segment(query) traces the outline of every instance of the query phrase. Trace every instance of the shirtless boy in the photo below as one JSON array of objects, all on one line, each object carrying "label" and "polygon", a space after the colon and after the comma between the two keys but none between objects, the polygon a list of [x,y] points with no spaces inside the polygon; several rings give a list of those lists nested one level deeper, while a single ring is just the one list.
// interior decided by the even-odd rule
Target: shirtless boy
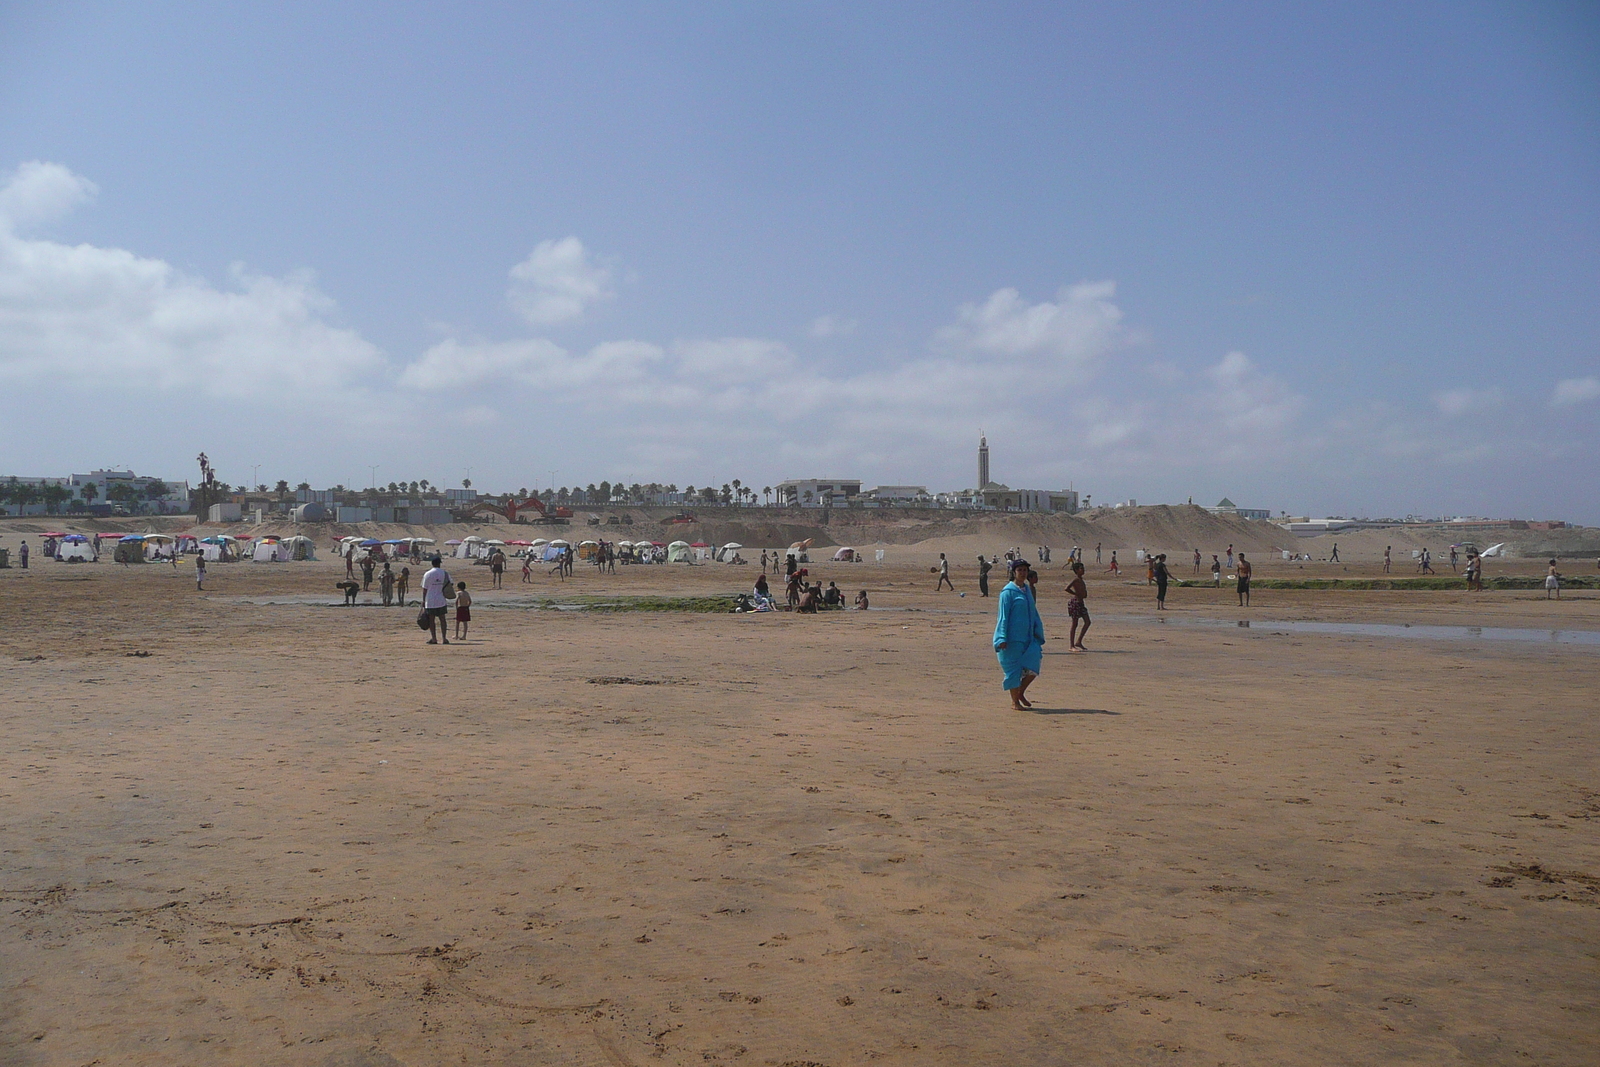
[{"label": "shirtless boy", "polygon": [[1087,651],[1082,641],[1092,623],[1085,601],[1088,595],[1084,574],[1084,564],[1079,562],[1073,564],[1071,568],[1074,576],[1067,586],[1065,591],[1069,594],[1068,611],[1071,622],[1069,637],[1069,651]]}]

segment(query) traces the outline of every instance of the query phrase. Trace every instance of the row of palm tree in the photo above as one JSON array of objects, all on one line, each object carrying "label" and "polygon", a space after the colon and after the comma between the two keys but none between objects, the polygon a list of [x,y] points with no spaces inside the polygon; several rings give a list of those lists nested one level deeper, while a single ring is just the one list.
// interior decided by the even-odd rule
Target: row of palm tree
[{"label": "row of palm tree", "polygon": [[[675,498],[680,491],[676,483],[628,483],[602,480],[585,486],[564,486],[554,490],[519,488],[516,493],[484,494],[482,498],[490,500],[528,499],[531,495],[559,505],[646,505],[664,498]],[[785,502],[772,486],[764,486],[758,491],[737,478],[718,487],[687,485],[682,490],[684,502],[702,506],[758,506]],[[444,487],[424,479],[407,482],[393,481],[374,490],[355,491],[338,484],[332,490],[338,500],[362,498],[417,499],[444,494]],[[281,478],[271,490],[265,483],[255,486],[255,492],[274,495],[280,503],[287,503],[292,491],[288,481]],[[226,483],[216,483],[219,493],[225,496],[232,492],[250,492],[250,486],[229,487]],[[462,480],[462,488],[471,489],[473,482],[468,478]],[[309,490],[310,484],[302,481],[294,489]]]},{"label": "row of palm tree", "polygon": [[[37,484],[23,481],[13,476],[0,483],[0,503],[17,506],[21,508],[43,503],[47,514],[59,514],[75,500],[71,487],[57,483]],[[162,481],[156,480],[141,486],[126,482],[112,483],[106,493],[106,500],[134,509],[141,502],[158,500],[170,493],[170,487]],[[78,497],[84,505],[91,505],[101,496],[97,483],[89,482],[80,487]]]}]

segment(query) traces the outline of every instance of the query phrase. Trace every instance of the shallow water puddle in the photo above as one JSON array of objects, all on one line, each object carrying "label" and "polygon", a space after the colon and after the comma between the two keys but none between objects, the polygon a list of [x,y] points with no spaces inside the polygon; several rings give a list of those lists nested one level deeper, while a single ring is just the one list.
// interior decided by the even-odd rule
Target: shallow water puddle
[{"label": "shallow water puddle", "polygon": [[1339,622],[1259,620],[1228,620],[1197,617],[1178,617],[1156,618],[1129,616],[1115,619],[1120,622],[1142,622],[1166,625],[1254,629],[1272,632],[1305,633],[1452,641],[1503,641],[1600,646],[1600,631],[1473,626]]}]

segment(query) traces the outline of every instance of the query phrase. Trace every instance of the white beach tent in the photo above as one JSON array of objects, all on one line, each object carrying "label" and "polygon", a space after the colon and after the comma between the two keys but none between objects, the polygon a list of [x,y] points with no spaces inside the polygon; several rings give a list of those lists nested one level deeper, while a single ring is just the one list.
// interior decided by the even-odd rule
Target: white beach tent
[{"label": "white beach tent", "polygon": [[565,539],[555,539],[545,543],[542,552],[545,561],[555,561],[561,558],[565,550],[571,546]]},{"label": "white beach tent", "polygon": [[689,543],[679,540],[670,543],[667,547],[667,563],[692,563],[694,559],[694,554]]},{"label": "white beach tent", "polygon": [[858,561],[859,557],[856,550],[852,547],[839,547],[833,555],[832,560],[836,562],[854,562]]},{"label": "white beach tent", "polygon": [[462,539],[461,544],[456,547],[455,558],[462,559],[474,558],[478,554],[484,538],[474,535],[470,535]]},{"label": "white beach tent", "polygon": [[56,560],[63,562],[94,562],[96,557],[94,546],[87,537],[77,534],[70,534],[58,541]]},{"label": "white beach tent", "polygon": [[144,555],[147,561],[159,560],[163,561],[176,557],[176,542],[172,536],[164,534],[145,534],[143,547]]},{"label": "white beach tent", "polygon": [[282,539],[281,544],[287,548],[289,560],[297,561],[312,561],[316,559],[313,540],[309,536],[299,535],[295,535]]},{"label": "white beach tent", "polygon": [[731,562],[736,552],[744,547],[741,543],[729,542],[714,551],[713,558],[722,562]]},{"label": "white beach tent", "polygon": [[286,562],[290,560],[289,548],[276,538],[270,537],[264,537],[254,542],[251,552],[251,558],[253,562]]}]

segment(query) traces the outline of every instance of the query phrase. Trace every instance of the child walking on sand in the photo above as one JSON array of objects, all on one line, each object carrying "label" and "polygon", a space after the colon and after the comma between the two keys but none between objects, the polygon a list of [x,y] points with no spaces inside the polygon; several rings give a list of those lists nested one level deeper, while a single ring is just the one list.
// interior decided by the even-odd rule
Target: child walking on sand
[{"label": "child walking on sand", "polygon": [[456,617],[456,636],[458,641],[465,641],[471,617],[471,607],[472,601],[465,582],[458,582],[457,587],[457,593],[455,597]]},{"label": "child walking on sand", "polygon": [[1086,604],[1087,590],[1084,574],[1084,563],[1078,562],[1070,567],[1074,576],[1066,588],[1069,595],[1068,612],[1071,623],[1069,638],[1069,651],[1086,651],[1082,641],[1092,623]]},{"label": "child walking on sand", "polygon": [[522,582],[528,584],[532,584],[532,557],[530,553],[524,557],[524,562],[522,568]]},{"label": "child walking on sand", "polygon": [[206,576],[206,567],[204,555],[196,556],[196,574],[197,590],[203,591],[203,586]]},{"label": "child walking on sand", "polygon": [[1549,562],[1548,572],[1545,580],[1546,598],[1551,599],[1553,593],[1555,599],[1560,599],[1560,578],[1556,560],[1552,558]]}]

